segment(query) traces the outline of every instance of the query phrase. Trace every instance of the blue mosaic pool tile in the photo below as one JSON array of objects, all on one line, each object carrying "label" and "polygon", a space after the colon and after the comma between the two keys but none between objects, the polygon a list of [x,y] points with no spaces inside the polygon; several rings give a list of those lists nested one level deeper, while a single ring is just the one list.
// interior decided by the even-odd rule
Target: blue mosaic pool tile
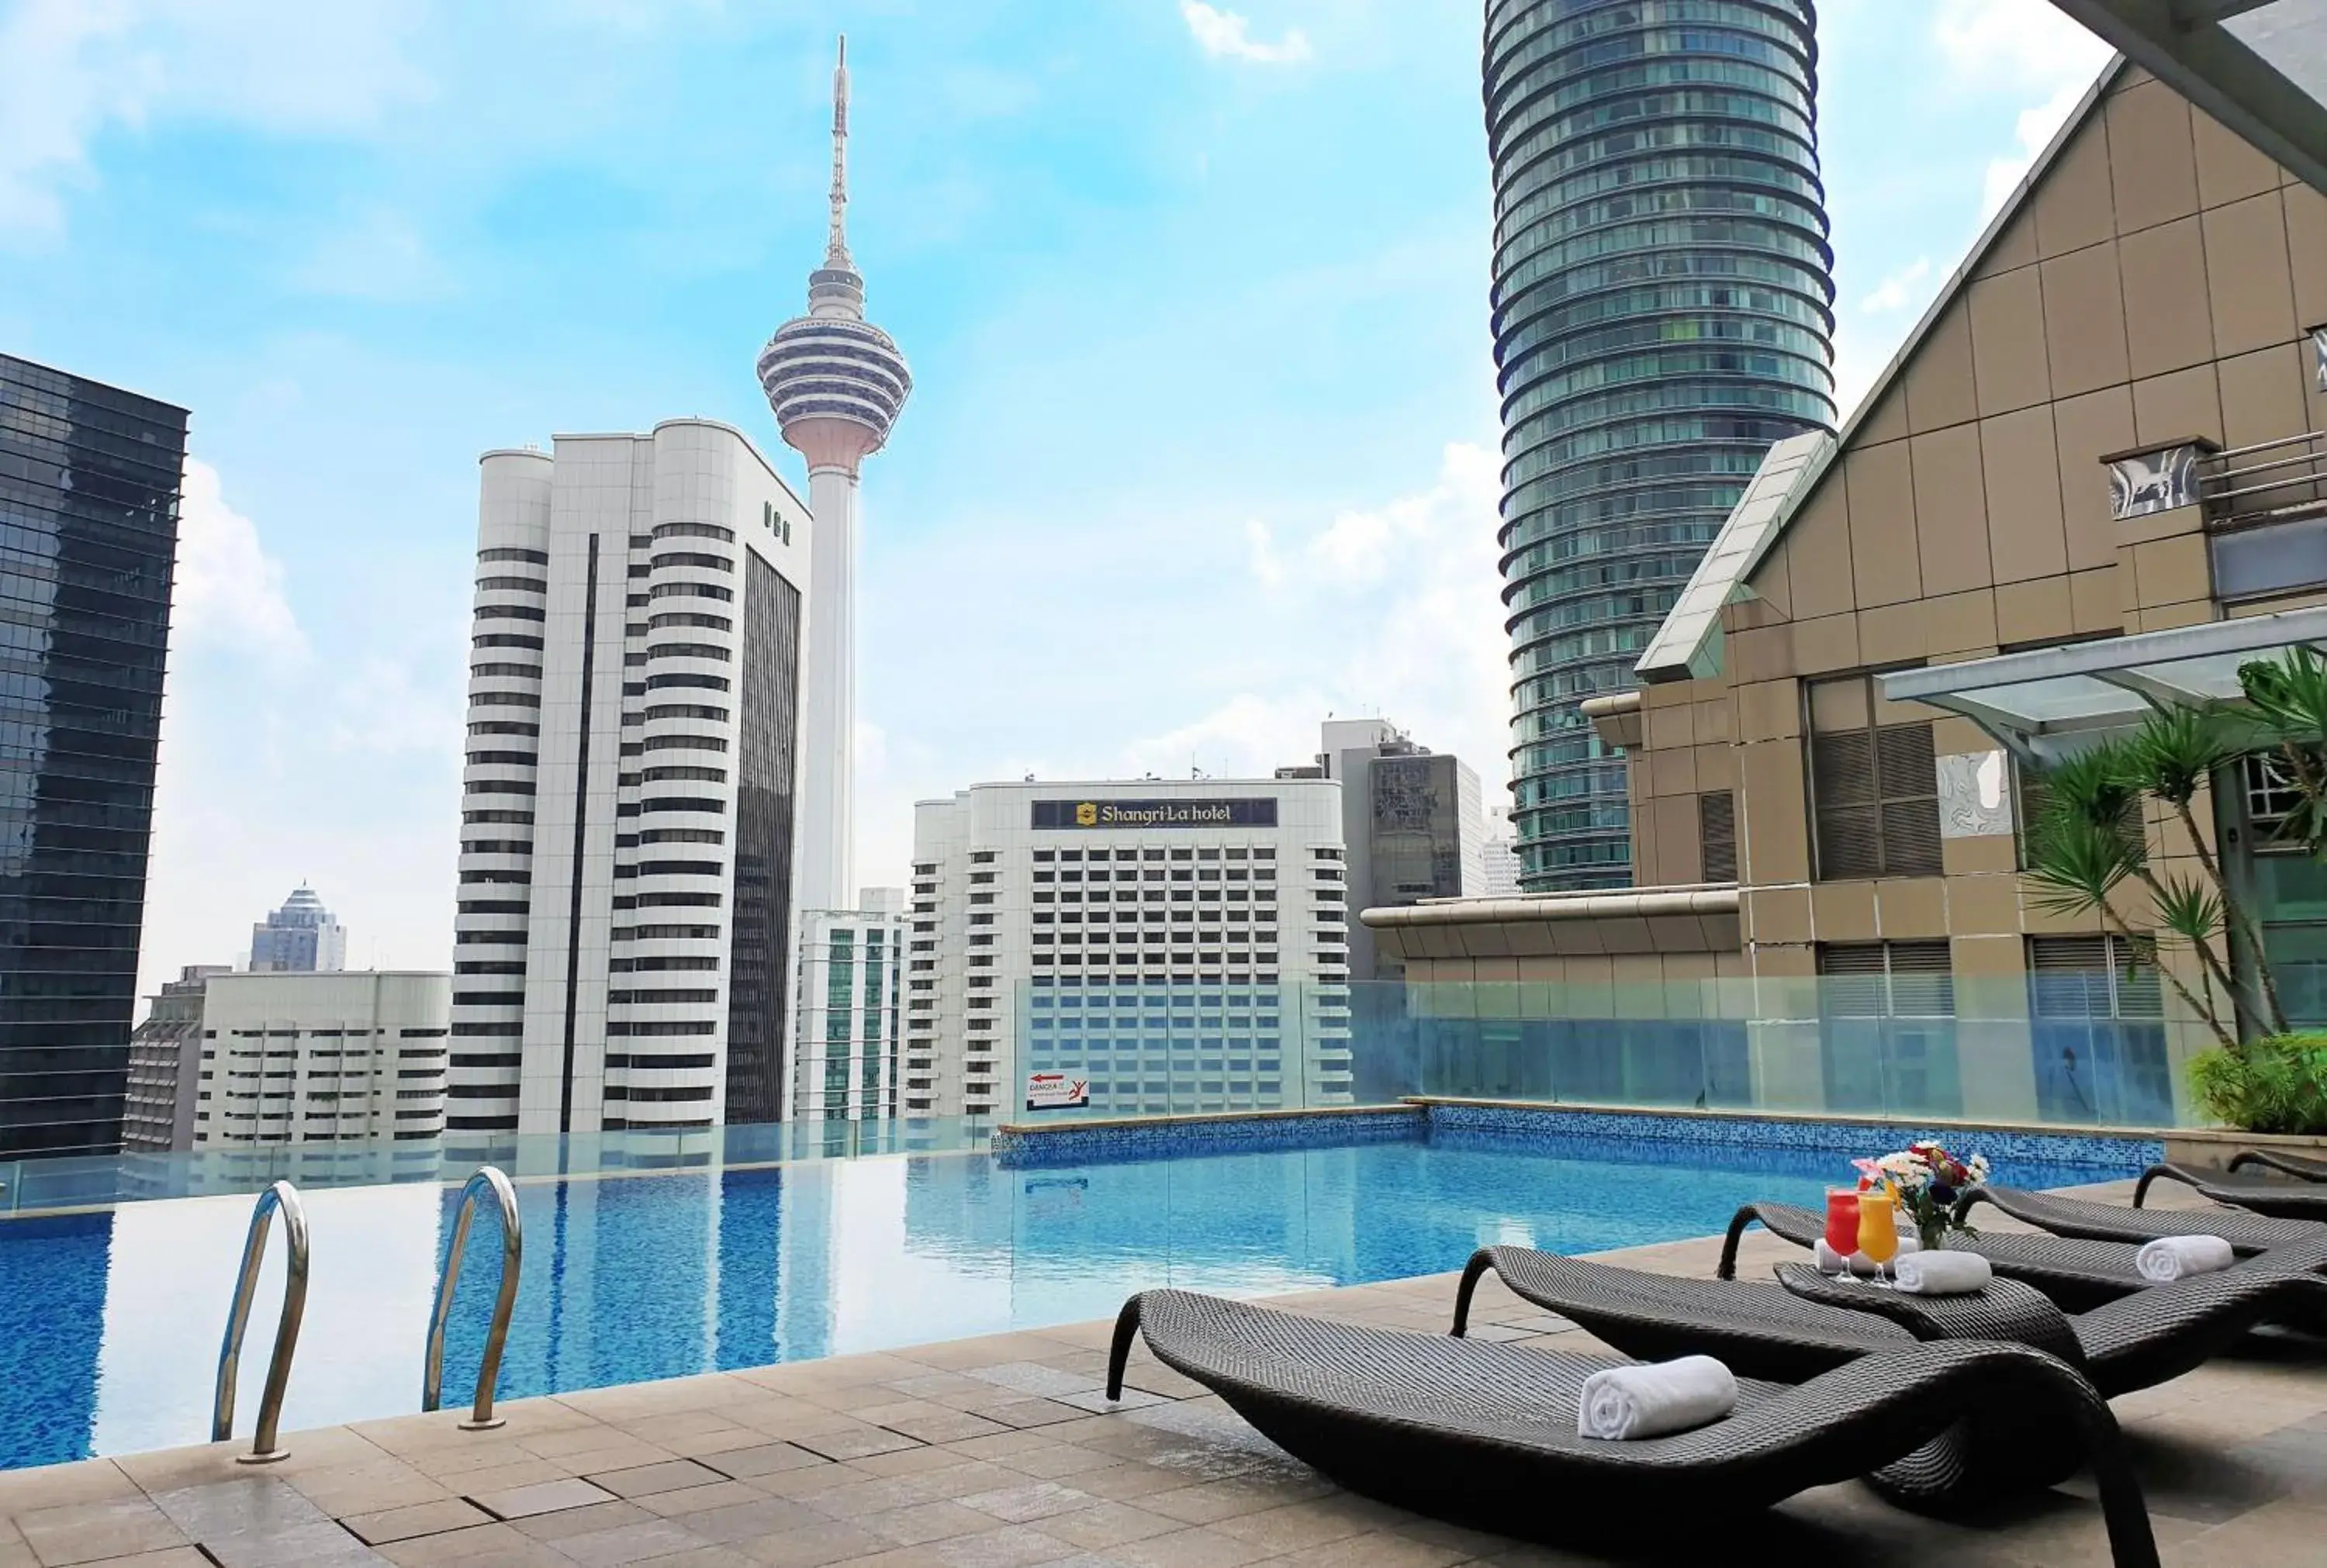
[{"label": "blue mosaic pool tile", "polygon": [[2164,1159],[2161,1140],[2135,1134],[2009,1129],[1922,1128],[1869,1122],[1772,1119],[1539,1107],[1434,1104],[1406,1108],[1000,1129],[992,1137],[992,1156],[1003,1168],[1035,1169],[1229,1153],[1339,1147],[1364,1142],[1415,1141],[1449,1147],[1530,1149],[1568,1159],[1611,1158],[1669,1163],[1677,1147],[1719,1148],[1725,1162],[1769,1152],[1771,1170],[1787,1169],[1801,1153],[1832,1152],[1841,1160],[1885,1153],[1927,1138],[1987,1157],[2001,1175],[2016,1168],[2089,1168],[2097,1180],[2129,1173]]},{"label": "blue mosaic pool tile", "polygon": [[1000,1128],[991,1136],[990,1152],[996,1165],[1008,1169],[1039,1169],[1220,1153],[1257,1153],[1345,1146],[1362,1143],[1425,1141],[1428,1117],[1423,1106],[1207,1119]]},{"label": "blue mosaic pool tile", "polygon": [[1751,1149],[1829,1150],[1852,1158],[1896,1151],[1913,1142],[1934,1140],[1964,1153],[1985,1153],[1993,1164],[2086,1165],[2112,1173],[2158,1162],[2164,1159],[2162,1140],[2142,1134],[2000,1129],[1921,1127],[1881,1123],[1743,1117],[1438,1104],[1429,1106],[1429,1140],[1454,1146],[1488,1141],[1550,1143],[1583,1137],[1649,1145],[1693,1144],[1722,1147],[1725,1154]]}]

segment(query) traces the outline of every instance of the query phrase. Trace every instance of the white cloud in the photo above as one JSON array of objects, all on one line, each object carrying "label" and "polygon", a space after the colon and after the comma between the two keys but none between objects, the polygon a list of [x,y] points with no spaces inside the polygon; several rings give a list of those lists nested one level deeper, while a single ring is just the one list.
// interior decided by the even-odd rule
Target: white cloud
[{"label": "white cloud", "polygon": [[1982,221],[1999,210],[2109,58],[2110,48],[2047,0],[1940,0],[1932,27],[1932,40],[1951,82],[1966,91],[2020,93],[2027,105],[2016,117],[2013,151],[1990,161],[1984,177]]},{"label": "white cloud", "polygon": [[1246,523],[1249,570],[1254,577],[1265,586],[1274,587],[1282,583],[1285,577],[1285,566],[1276,549],[1274,532],[1265,521],[1254,518]]},{"label": "white cloud", "polygon": [[284,592],[285,572],[280,563],[264,552],[255,522],[226,505],[218,471],[200,459],[189,458],[185,464],[172,615],[174,640],[183,647],[216,646],[247,653],[303,656],[308,647]]},{"label": "white cloud", "polygon": [[[332,751],[350,754],[442,753],[449,761],[457,757],[467,705],[466,691],[457,665],[443,659],[433,681],[426,673],[416,676],[413,662],[376,655],[364,658],[350,677],[341,681],[331,696],[325,739]],[[458,647],[449,636],[435,639],[436,648]]]},{"label": "white cloud", "polygon": [[1885,277],[1860,303],[1861,312],[1876,314],[1892,313],[1922,303],[1928,296],[1927,284],[1932,269],[1929,257],[1919,257],[1913,262]]},{"label": "white cloud", "polygon": [[60,188],[91,183],[90,145],[111,129],[141,130],[155,120],[181,117],[292,135],[353,135],[371,130],[389,106],[425,96],[425,82],[403,52],[404,39],[425,20],[426,5],[409,0],[23,0],[0,18],[0,239],[52,237],[64,224]]},{"label": "white cloud", "polygon": [[1200,0],[1182,0],[1181,12],[1192,37],[1204,52],[1214,57],[1233,59],[1257,64],[1291,64],[1309,59],[1311,51],[1305,34],[1297,29],[1287,29],[1277,42],[1266,43],[1250,37],[1248,19],[1239,14],[1217,8]]},{"label": "white cloud", "polygon": [[1264,599],[1265,648],[1257,661],[1280,676],[1266,689],[1233,692],[1199,717],[1124,746],[1121,763],[1132,772],[1185,778],[1192,767],[1213,775],[1266,776],[1277,766],[1307,761],[1316,749],[1318,723],[1330,714],[1379,714],[1435,750],[1453,751],[1480,773],[1490,800],[1501,799],[1506,778],[1508,667],[1496,537],[1500,461],[1488,446],[1459,443],[1445,447],[1439,474],[1431,487],[1370,509],[1346,510],[1306,532],[1248,523],[1252,576]]},{"label": "white cloud", "polygon": [[1988,89],[2033,89],[2049,93],[2068,80],[2087,85],[2110,53],[2107,45],[2047,0],[1940,0],[1933,25],[1933,39],[1942,61],[1957,77]]},{"label": "white cloud", "polygon": [[1188,779],[1199,771],[1210,777],[1267,777],[1279,766],[1306,762],[1316,749],[1318,723],[1327,712],[1324,698],[1313,692],[1270,696],[1243,692],[1194,721],[1158,735],[1135,739],[1125,747],[1118,772],[1128,778]]},{"label": "white cloud", "polygon": [[854,732],[856,878],[860,887],[903,885],[911,855],[915,798],[930,791],[930,774],[936,760],[930,749],[910,739],[893,736],[882,725],[860,717]]},{"label": "white cloud", "polygon": [[1991,160],[1985,173],[1981,213],[1983,222],[2000,210],[2083,96],[2088,82],[2078,80],[2062,83],[2045,102],[2023,110],[2016,117],[2014,151]]}]

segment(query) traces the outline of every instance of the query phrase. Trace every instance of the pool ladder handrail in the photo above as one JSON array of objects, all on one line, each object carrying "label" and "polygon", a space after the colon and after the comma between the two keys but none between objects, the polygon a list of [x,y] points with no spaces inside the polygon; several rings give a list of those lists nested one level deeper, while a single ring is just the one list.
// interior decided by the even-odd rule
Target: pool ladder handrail
[{"label": "pool ladder handrail", "polygon": [[236,1293],[222,1340],[216,1377],[210,1441],[223,1442],[231,1437],[240,1355],[274,1213],[279,1209],[284,1217],[286,1258],[285,1296],[265,1384],[251,1452],[236,1456],[239,1464],[269,1464],[288,1456],[277,1441],[280,1414],[304,1314],[309,1275],[309,1229],[296,1188],[288,1181],[277,1180],[258,1196],[251,1216]]},{"label": "pool ladder handrail", "polygon": [[505,1419],[492,1414],[495,1386],[520,1278],[522,1236],[515,1193],[509,1177],[498,1168],[485,1164],[464,1183],[454,1227],[440,1272],[427,1339],[423,1391],[423,1411],[433,1412],[441,1407],[444,1354],[447,1323],[477,1201],[481,1192],[490,1189],[500,1209],[503,1244],[499,1292],[481,1360],[471,1417],[458,1424],[464,1431],[492,1430],[504,1424]]}]

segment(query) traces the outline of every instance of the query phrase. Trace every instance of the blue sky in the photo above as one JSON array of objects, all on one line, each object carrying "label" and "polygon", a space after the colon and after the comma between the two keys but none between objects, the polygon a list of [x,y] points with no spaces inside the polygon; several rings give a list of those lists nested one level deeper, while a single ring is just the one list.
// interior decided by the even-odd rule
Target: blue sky
[{"label": "blue sky", "polygon": [[[1500,798],[1505,686],[1494,546],[1497,435],[1485,306],[1489,194],[1478,93],[1478,0],[0,0],[0,348],[191,406],[192,449],[145,943],[145,981],[245,950],[248,925],[305,877],[351,926],[350,962],[435,966],[448,961],[478,452],[698,414],[743,427],[799,482],[751,375],[758,345],[800,304],[821,246],[831,34],[852,40],[852,249],[918,381],[911,405],[866,477],[858,818],[863,881],[902,880],[914,800],[990,778],[1242,772],[1305,757],[1323,714],[1378,711],[1471,761]],[[1822,98],[1846,398],[1870,378],[2106,54],[2042,0],[1826,0]]]}]

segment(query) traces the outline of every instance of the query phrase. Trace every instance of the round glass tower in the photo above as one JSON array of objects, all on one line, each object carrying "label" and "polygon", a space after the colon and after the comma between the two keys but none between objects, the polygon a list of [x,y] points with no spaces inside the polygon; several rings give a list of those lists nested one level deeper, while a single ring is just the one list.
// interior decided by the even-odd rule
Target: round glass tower
[{"label": "round glass tower", "polygon": [[1624,767],[1578,711],[1584,698],[1633,686],[1631,667],[1773,441],[1834,422],[1831,255],[1817,153],[1814,0],[1487,0],[1483,91],[1495,195],[1491,317],[1504,429],[1503,577],[1511,650],[1513,803],[1522,886],[1531,891],[1623,886],[1632,880]]}]

